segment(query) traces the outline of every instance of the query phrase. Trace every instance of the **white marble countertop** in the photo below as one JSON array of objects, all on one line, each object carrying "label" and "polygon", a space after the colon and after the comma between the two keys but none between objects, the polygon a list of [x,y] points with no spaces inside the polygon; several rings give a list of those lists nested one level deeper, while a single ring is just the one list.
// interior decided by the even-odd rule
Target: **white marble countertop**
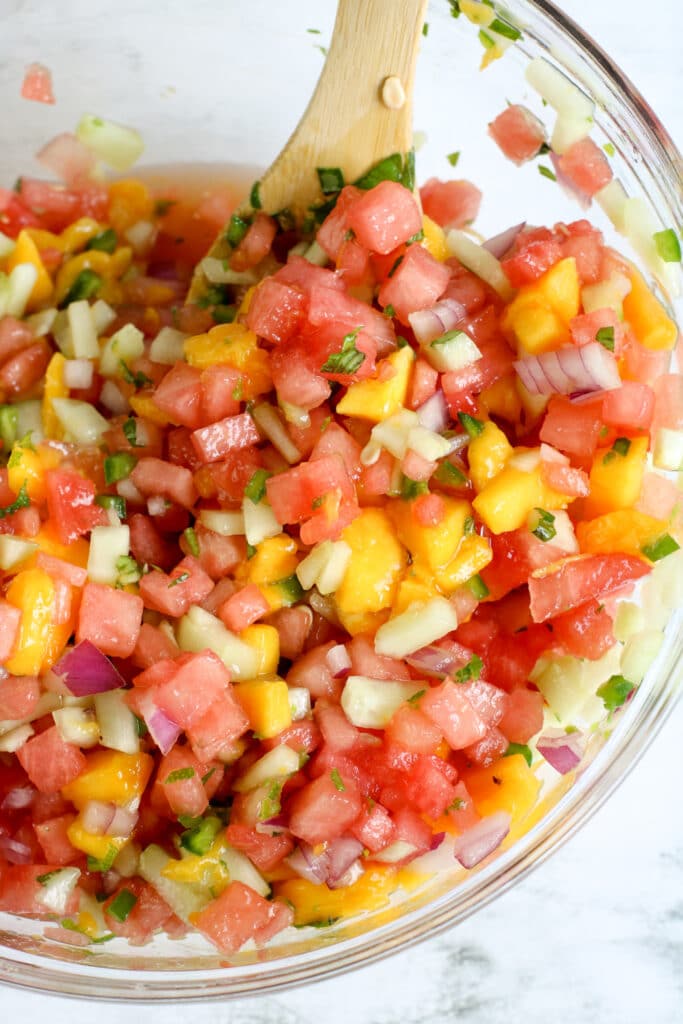
[{"label": "white marble countertop", "polygon": [[[681,1024],[683,1020],[683,818],[680,795],[680,766],[683,707],[680,703],[659,737],[616,794],[588,825],[544,865],[496,902],[450,932],[361,971],[301,990],[219,1004],[154,1006],[95,1005],[4,988],[0,992],[2,1019],[55,1024],[114,1024],[127,1018],[140,1024],[162,1019],[168,1024],[336,1024],[355,1020],[365,1024],[430,1024],[437,1021],[488,1024],[551,1021],[557,1024]],[[662,0],[651,9],[636,0],[564,0],[563,8],[598,39],[636,83],[677,140],[683,145],[683,63],[680,56],[680,9],[677,0]]]}]

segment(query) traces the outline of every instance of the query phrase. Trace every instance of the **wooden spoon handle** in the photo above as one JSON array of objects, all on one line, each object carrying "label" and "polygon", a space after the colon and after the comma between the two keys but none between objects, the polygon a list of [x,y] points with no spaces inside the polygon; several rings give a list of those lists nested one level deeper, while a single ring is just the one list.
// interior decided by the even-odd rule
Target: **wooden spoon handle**
[{"label": "wooden spoon handle", "polygon": [[261,181],[260,196],[263,208],[270,213],[286,207],[301,218],[310,204],[320,199],[320,189],[316,167],[340,167],[347,182],[354,180],[380,159],[396,152],[406,153],[412,146],[412,94],[416,60],[428,0],[340,0],[329,54],[315,91],[295,131]]}]

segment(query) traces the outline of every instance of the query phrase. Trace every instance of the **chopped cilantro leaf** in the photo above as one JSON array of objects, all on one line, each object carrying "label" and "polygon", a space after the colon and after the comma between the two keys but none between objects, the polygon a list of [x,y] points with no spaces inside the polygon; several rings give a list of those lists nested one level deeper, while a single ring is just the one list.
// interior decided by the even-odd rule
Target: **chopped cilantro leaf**
[{"label": "chopped cilantro leaf", "polygon": [[336,789],[341,792],[344,792],[346,787],[342,779],[338,770],[335,767],[330,774],[331,779]]},{"label": "chopped cilantro leaf", "polygon": [[170,209],[177,204],[177,200],[165,198],[162,198],[155,201],[154,208],[154,215],[160,218],[166,216]]},{"label": "chopped cilantro leaf", "polygon": [[603,146],[604,151],[606,152],[609,157],[614,157],[616,152],[614,145],[608,141]]},{"label": "chopped cilantro leaf", "polygon": [[236,247],[245,236],[249,228],[250,224],[249,220],[239,216],[235,213],[231,216],[226,233],[226,240],[232,247]]},{"label": "chopped cilantro leaf", "polygon": [[174,587],[185,582],[190,578],[190,574],[187,572],[182,572],[176,577],[172,578],[168,585],[169,589]]},{"label": "chopped cilantro leaf", "polygon": [[446,458],[440,465],[435,474],[435,478],[438,482],[447,486],[458,487],[462,486],[467,483],[467,479],[464,473]]},{"label": "chopped cilantro leaf", "polygon": [[56,869],[40,875],[36,877],[36,881],[42,886],[47,886],[52,879],[59,874],[61,869]]},{"label": "chopped cilantro leaf", "polygon": [[503,756],[506,757],[512,756],[516,754],[521,754],[524,758],[529,766],[530,767],[532,763],[532,753],[528,745],[515,743],[510,742]]},{"label": "chopped cilantro leaf", "polygon": [[102,251],[111,254],[115,251],[118,240],[116,232],[111,228],[107,228],[92,237],[85,246],[86,250]]},{"label": "chopped cilantro leaf", "polygon": [[118,851],[116,845],[111,843],[104,858],[100,859],[87,855],[87,867],[90,872],[99,872],[104,873],[110,870],[116,858]]},{"label": "chopped cilantro leaf", "polygon": [[429,31],[429,24],[428,22],[424,22],[422,29],[422,35],[427,38]]},{"label": "chopped cilantro leaf", "polygon": [[59,304],[59,308],[64,308],[73,302],[88,299],[95,295],[101,286],[102,282],[102,277],[90,269],[86,268],[77,275],[65,296]]},{"label": "chopped cilantro leaf", "polygon": [[142,568],[132,556],[125,555],[119,557],[116,562],[116,567],[117,575],[116,586],[119,588],[129,585],[138,581],[142,575]]},{"label": "chopped cilantro leaf", "polygon": [[183,532],[183,536],[185,539],[190,552],[195,557],[199,557],[200,553],[200,548],[196,533],[193,527],[187,527]]},{"label": "chopped cilantro leaf", "polygon": [[610,326],[600,328],[596,333],[595,338],[597,342],[598,342],[609,351],[614,352],[615,335],[614,328]]},{"label": "chopped cilantro leaf", "polygon": [[252,186],[250,193],[250,199],[249,199],[251,207],[256,210],[260,210],[262,207],[260,195],[260,181],[256,181]]},{"label": "chopped cilantro leaf", "polygon": [[534,508],[535,519],[536,521],[531,533],[541,541],[546,542],[552,539],[556,536],[555,517],[552,513],[541,508]]},{"label": "chopped cilantro leaf", "polygon": [[407,703],[415,707],[419,702],[421,698],[425,695],[427,689],[422,689],[408,697],[406,703]]},{"label": "chopped cilantro leaf", "polygon": [[124,360],[119,360],[119,370],[122,378],[128,383],[139,389],[147,385],[152,383],[151,379],[141,372],[132,372]]},{"label": "chopped cilantro leaf", "polygon": [[557,181],[556,176],[552,170],[548,167],[544,165],[538,165],[538,170],[541,175],[547,178],[552,181]]},{"label": "chopped cilantro leaf", "polygon": [[597,691],[597,695],[601,698],[605,707],[609,711],[613,711],[622,706],[625,702],[631,693],[636,688],[635,684],[626,679],[621,675],[612,675]]},{"label": "chopped cilantro leaf", "polygon": [[170,784],[189,779],[194,777],[195,773],[195,769],[191,766],[187,766],[175,770],[169,773],[169,774],[164,780],[164,784]]},{"label": "chopped cilantro leaf", "polygon": [[3,519],[19,510],[30,506],[30,499],[27,490],[26,480],[21,486],[16,498],[14,502],[4,508],[0,508],[0,519]]},{"label": "chopped cilantro leaf", "polygon": [[342,374],[354,374],[365,360],[365,353],[359,351],[356,346],[356,339],[359,333],[364,328],[360,326],[343,337],[341,352],[331,354],[321,368],[321,373]]},{"label": "chopped cilantro leaf", "polygon": [[480,657],[475,653],[465,666],[454,673],[454,678],[457,683],[464,683],[479,678],[483,667],[483,663]]},{"label": "chopped cilantro leaf", "polygon": [[141,447],[137,441],[137,425],[135,419],[130,417],[124,421],[122,428],[125,438],[132,447]]},{"label": "chopped cilantro leaf", "polygon": [[402,473],[400,487],[400,496],[405,500],[411,500],[429,492],[428,484],[424,481],[415,481],[403,474]]},{"label": "chopped cilantro leaf", "polygon": [[261,468],[255,471],[251,477],[245,488],[244,495],[255,504],[259,504],[266,494],[266,481],[272,475],[266,470]]},{"label": "chopped cilantro leaf", "polygon": [[319,167],[316,171],[319,181],[322,193],[326,196],[335,195],[343,188],[345,183],[343,173],[339,167],[333,167],[329,168]]},{"label": "chopped cilantro leaf", "polygon": [[458,163],[461,153],[460,151],[454,151],[446,155],[449,163],[454,168]]}]

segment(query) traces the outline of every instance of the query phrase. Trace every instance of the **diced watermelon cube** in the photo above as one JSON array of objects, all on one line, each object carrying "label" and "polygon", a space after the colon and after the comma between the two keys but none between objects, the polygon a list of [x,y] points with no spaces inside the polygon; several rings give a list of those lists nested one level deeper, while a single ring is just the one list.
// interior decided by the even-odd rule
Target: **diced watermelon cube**
[{"label": "diced watermelon cube", "polygon": [[185,508],[191,508],[197,499],[197,493],[195,489],[192,474],[189,469],[160,459],[146,457],[139,460],[131,474],[131,480],[144,496],[160,496]]},{"label": "diced watermelon cube", "polygon": [[386,279],[380,289],[378,299],[382,307],[393,306],[396,316],[404,325],[408,325],[410,313],[431,307],[443,295],[450,278],[450,269],[435,259],[425,248],[418,244],[412,244],[391,276]]},{"label": "diced watermelon cube", "polygon": [[75,814],[67,813],[33,825],[35,833],[46,859],[49,863],[61,866],[69,864],[81,857],[83,853],[72,846],[67,834],[67,830],[76,818]]},{"label": "diced watermelon cube", "polygon": [[203,424],[202,401],[201,372],[195,367],[179,361],[169,370],[155,390],[153,397],[154,404],[166,414],[172,422],[183,425],[194,430]]},{"label": "diced watermelon cube", "polygon": [[[134,946],[146,944],[157,931],[164,928],[165,924],[174,916],[172,910],[155,889],[141,878],[125,878],[118,889],[104,902],[103,907],[107,928],[114,934],[125,938]],[[110,908],[121,892],[126,892],[136,899],[123,922],[119,915],[110,913]]]},{"label": "diced watermelon cube", "polygon": [[[41,685],[36,677],[14,676],[8,675],[0,680],[0,720],[18,720],[30,716],[41,696]],[[0,605],[0,638],[2,635],[2,616],[3,610]],[[18,613],[20,618],[21,613],[18,609],[8,606]],[[0,655],[0,660],[10,655]]]},{"label": "diced watermelon cube", "polygon": [[194,604],[200,604],[214,588],[213,580],[202,568],[200,562],[189,554],[175,567],[169,575],[158,570],[145,574],[140,581],[140,593],[147,607],[173,617],[180,617]]},{"label": "diced watermelon cube", "polygon": [[192,441],[199,457],[204,463],[219,461],[233,451],[246,448],[258,443],[261,438],[250,414],[245,412],[234,416],[229,416],[206,427],[193,431],[192,436]]},{"label": "diced watermelon cube", "polygon": [[166,715],[184,729],[190,727],[206,713],[213,703],[223,697],[229,682],[229,673],[223,663],[213,652],[207,650],[203,652],[183,655],[175,663],[175,670],[170,679],[160,685],[155,692],[155,700],[157,704]]},{"label": "diced watermelon cube", "polygon": [[173,658],[180,652],[173,639],[160,629],[148,623],[143,622],[133,656],[133,660],[137,666],[143,669],[151,667],[163,659]]},{"label": "diced watermelon cube", "polygon": [[[491,726],[482,738],[464,749],[465,756],[474,763],[485,767],[492,764],[506,753],[509,743],[507,737],[495,726]],[[454,792],[454,800],[457,798]]]},{"label": "diced watermelon cube", "polygon": [[542,146],[546,141],[546,133],[544,125],[532,112],[522,105],[511,104],[496,117],[488,126],[489,134],[507,157],[519,166],[537,156]]},{"label": "diced watermelon cube", "polygon": [[32,783],[40,792],[48,794],[57,792],[74,779],[83,771],[87,763],[85,758],[78,747],[63,740],[56,726],[52,727],[29,739],[17,752],[17,757]]},{"label": "diced watermelon cube", "polygon": [[356,838],[372,853],[376,853],[388,846],[393,840],[395,836],[395,826],[387,810],[380,804],[375,802],[371,805],[364,806],[359,816],[350,828],[351,834]]},{"label": "diced watermelon cube", "polygon": [[[0,662],[4,662],[9,659],[14,649],[19,629],[22,613],[20,609],[15,607],[0,598]],[[2,689],[0,689],[0,719],[20,717],[9,714],[5,715],[2,709],[4,703]]]},{"label": "diced watermelon cube", "polygon": [[290,925],[293,920],[293,911],[283,903],[266,900],[249,887],[240,882],[231,882],[219,897],[198,913],[192,915],[192,923],[201,932],[222,952],[228,955],[235,953],[250,939],[254,939],[257,945],[262,945],[277,933]]},{"label": "diced watermelon cube", "polygon": [[252,861],[259,871],[265,872],[273,870],[293,849],[294,843],[291,837],[284,833],[273,835],[263,834],[246,825],[235,823],[231,823],[226,830],[226,837],[229,843],[238,850],[242,852]]},{"label": "diced watermelon cube", "polygon": [[441,759],[432,755],[420,755],[411,767],[404,783],[404,790],[406,798],[417,811],[434,819],[439,817],[455,799],[454,782],[448,778],[444,770],[450,766]]},{"label": "diced watermelon cube", "polygon": [[651,387],[641,382],[624,380],[619,388],[610,390],[605,393],[602,409],[602,418],[606,425],[628,432],[638,430],[648,431],[651,426],[655,412],[655,394]]},{"label": "diced watermelon cube", "polygon": [[355,200],[348,210],[348,224],[362,246],[368,250],[382,254],[386,254],[421,231],[422,227],[422,220],[419,208],[411,192],[399,183],[386,180],[380,183]]},{"label": "diced watermelon cube", "polygon": [[266,277],[257,288],[252,297],[246,319],[247,327],[259,336],[274,344],[279,344],[287,340],[294,334],[302,320],[306,305],[306,299],[302,292],[271,277]]},{"label": "diced watermelon cube", "polygon": [[218,609],[218,616],[231,631],[238,633],[270,612],[270,605],[260,588],[255,584],[249,584],[230,596]]},{"label": "diced watermelon cube", "polygon": [[187,729],[187,735],[195,754],[201,761],[219,760],[232,754],[236,742],[250,727],[249,719],[235,698],[233,687],[229,685],[225,689],[200,717],[195,719]]},{"label": "diced watermelon cube", "polygon": [[142,564],[159,566],[163,569],[168,569],[177,561],[178,555],[177,546],[161,534],[150,517],[140,513],[134,513],[128,520],[130,532],[130,547],[133,557]]},{"label": "diced watermelon cube", "polygon": [[306,295],[310,295],[313,288],[319,287],[344,291],[345,287],[342,278],[334,271],[319,267],[299,255],[289,256],[287,263],[271,279],[300,289]]},{"label": "diced watermelon cube", "polygon": [[572,184],[587,196],[592,197],[612,180],[613,174],[608,160],[604,153],[592,139],[586,137],[572,145],[563,155],[558,158],[558,165],[560,172],[568,178]]},{"label": "diced watermelon cube", "polygon": [[249,228],[233,253],[230,262],[231,268],[238,271],[243,271],[258,264],[266,257],[270,250],[277,231],[277,223],[273,218],[262,212],[258,212]]},{"label": "diced watermelon cube", "polygon": [[[7,865],[0,875],[0,910],[8,913],[41,917],[55,916],[38,898],[45,890],[38,878],[51,872],[60,865],[48,864]],[[78,889],[74,889],[68,898],[64,910],[65,915],[77,914],[80,896]]]},{"label": "diced watermelon cube", "polygon": [[271,375],[279,400],[309,411],[318,407],[329,397],[331,390],[329,382],[320,372],[320,362],[314,362],[306,344],[300,340],[282,343],[271,355]]},{"label": "diced watermelon cube", "polygon": [[[544,702],[542,694],[537,691],[524,688],[519,688],[512,691],[508,696],[504,713],[499,723],[500,730],[510,742],[524,744],[543,728],[543,712]],[[610,620],[606,614],[605,619]]]},{"label": "diced watermelon cube", "polygon": [[466,226],[474,221],[479,211],[482,197],[481,191],[469,181],[463,180],[440,181],[432,177],[419,189],[424,213],[442,227],[459,228]]},{"label": "diced watermelon cube", "polygon": [[330,774],[320,776],[306,785],[293,796],[289,807],[290,819],[289,826],[292,833],[312,845],[331,840],[341,835],[357,818],[362,806],[360,794],[354,782],[341,774],[333,780]]},{"label": "diced watermelon cube", "polygon": [[54,523],[59,540],[64,544],[68,544],[98,525],[106,525],[108,521],[104,510],[95,504],[96,487],[92,481],[71,470],[51,469],[45,475],[46,495],[49,519]]},{"label": "diced watermelon cube", "polygon": [[189,747],[180,746],[176,744],[160,763],[154,787],[155,793],[160,789],[174,815],[201,816],[208,806],[209,799],[202,780],[209,768],[197,759]]},{"label": "diced watermelon cube", "polygon": [[446,740],[453,749],[461,749],[482,738],[486,731],[486,725],[458,684],[447,680],[439,686],[430,688],[420,701],[420,708],[441,730]]},{"label": "diced watermelon cube", "polygon": [[341,191],[333,209],[327,216],[318,230],[316,237],[318,243],[332,261],[336,261],[350,228],[349,215],[351,209],[364,194],[362,190],[352,185],[347,185]]},{"label": "diced watermelon cube", "polygon": [[202,420],[204,424],[209,424],[223,418],[237,414],[240,409],[240,402],[241,384],[243,377],[239,371],[229,365],[215,364],[204,370],[201,374],[202,408]]},{"label": "diced watermelon cube", "polygon": [[110,656],[127,657],[132,654],[138,639],[144,605],[141,597],[106,585],[87,583],[83,591],[76,634],[78,642],[85,639],[89,640],[103,653]]},{"label": "diced watermelon cube", "polygon": [[338,491],[342,498],[353,501],[355,497],[355,488],[340,459],[334,456],[328,456],[306,462],[269,478],[266,483],[266,488],[268,500],[278,521],[283,524],[299,523],[311,518],[316,510],[313,505],[319,498],[323,498],[331,492]]}]

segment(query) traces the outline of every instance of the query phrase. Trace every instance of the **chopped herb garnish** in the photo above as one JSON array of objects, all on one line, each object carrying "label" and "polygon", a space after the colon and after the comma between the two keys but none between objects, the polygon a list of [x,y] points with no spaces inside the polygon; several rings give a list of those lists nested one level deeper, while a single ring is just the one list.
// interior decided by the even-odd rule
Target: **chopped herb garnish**
[{"label": "chopped herb garnish", "polygon": [[244,385],[244,378],[241,376],[237,383],[234,387],[232,393],[232,398],[237,401],[241,401],[243,397]]},{"label": "chopped herb garnish", "polygon": [[125,438],[132,447],[143,447],[137,443],[137,425],[135,419],[130,417],[124,421],[122,428]]},{"label": "chopped herb garnish", "polygon": [[310,34],[314,34],[318,35],[321,34],[321,30],[320,30],[316,28],[308,28],[306,31]]},{"label": "chopped herb garnish", "polygon": [[[261,803],[258,814],[260,820],[267,820],[280,813],[281,807],[281,796],[282,788],[284,784],[284,781],[273,781],[271,784],[265,797]],[[255,732],[254,737],[258,738]]]},{"label": "chopped herb garnish", "polygon": [[596,333],[595,338],[597,342],[598,342],[609,351],[614,352],[615,336],[614,327],[608,326],[600,328]]},{"label": "chopped herb garnish", "polygon": [[415,151],[412,149],[405,154],[403,172],[401,178],[401,184],[410,191],[414,191],[415,187]]},{"label": "chopped herb garnish", "polygon": [[235,247],[239,244],[246,234],[249,228],[250,224],[249,220],[242,217],[235,213],[231,216],[225,238],[231,246]]},{"label": "chopped herb garnish", "polygon": [[163,198],[155,201],[154,208],[154,215],[160,218],[165,216],[173,206],[177,204],[177,200],[173,199]]},{"label": "chopped herb garnish", "polygon": [[272,475],[266,470],[261,468],[255,471],[246,486],[244,491],[245,497],[255,504],[259,504],[266,494],[266,481]]},{"label": "chopped herb garnish", "polygon": [[455,798],[451,804],[446,808],[447,812],[454,811],[460,811],[465,807],[465,803],[464,799],[460,798]]},{"label": "chopped herb garnish", "polygon": [[492,49],[496,45],[494,40],[484,29],[480,29],[478,36],[479,40],[485,49]]},{"label": "chopped herb garnish", "polygon": [[251,544],[252,543],[247,542],[246,548],[246,552],[247,560],[253,558],[257,551],[256,546]]},{"label": "chopped herb garnish", "polygon": [[345,183],[343,173],[339,167],[333,167],[331,168],[316,168],[316,172],[319,180],[322,193],[326,196],[335,195],[343,188]]},{"label": "chopped herb garnish", "polygon": [[151,379],[141,372],[132,372],[124,360],[119,360],[119,368],[121,376],[125,382],[131,384],[137,389],[153,383]]},{"label": "chopped herb garnish", "polygon": [[87,871],[104,873],[110,870],[116,858],[118,851],[117,847],[112,843],[108,848],[107,852],[104,858],[100,859],[87,855]]},{"label": "chopped herb garnish", "polygon": [[119,495],[99,494],[95,496],[95,504],[107,510],[112,508],[120,519],[126,518],[126,503],[125,499]]},{"label": "chopped herb garnish", "polygon": [[356,338],[363,327],[359,326],[353,331],[344,336],[342,343],[342,348],[340,352],[331,354],[321,368],[321,373],[344,374],[354,374],[366,359],[365,353],[359,351],[356,346]]},{"label": "chopped herb garnish", "polygon": [[388,304],[385,306],[383,311],[385,316],[389,318],[394,318],[396,314],[395,308],[392,304]]},{"label": "chopped herb garnish", "polygon": [[198,299],[196,304],[203,309],[213,306],[222,304],[226,302],[228,298],[228,293],[226,285],[212,284],[207,286],[202,296]]},{"label": "chopped herb garnish", "polygon": [[491,31],[509,40],[516,41],[522,38],[522,34],[518,29],[499,18],[495,18],[488,27]]},{"label": "chopped herb garnish", "polygon": [[411,500],[429,492],[428,484],[424,481],[415,481],[402,473],[400,487],[400,496],[405,500]]},{"label": "chopped herb garnish", "polygon": [[221,304],[213,307],[212,313],[212,317],[215,324],[233,323],[237,314],[237,306],[233,304]]},{"label": "chopped herb garnish", "polygon": [[614,145],[608,141],[603,145],[603,149],[609,157],[614,157],[616,152]]},{"label": "chopped herb garnish", "polygon": [[463,527],[463,531],[466,536],[471,535],[475,532],[475,521],[473,516],[467,516],[464,522]]},{"label": "chopped herb garnish", "polygon": [[120,588],[137,582],[142,577],[142,568],[132,556],[126,555],[119,557],[116,562],[116,567],[117,575],[116,586]]},{"label": "chopped herb garnish", "polygon": [[429,31],[429,24],[428,22],[424,22],[422,29],[422,35],[427,38]]},{"label": "chopped herb garnish", "polygon": [[181,781],[187,780],[195,776],[195,769],[191,766],[187,766],[175,770],[169,773],[169,775],[164,779],[164,784],[172,784]]},{"label": "chopped herb garnish", "polygon": [[260,181],[257,180],[252,186],[250,193],[250,199],[249,199],[251,207],[256,210],[260,210],[262,207],[260,195]]},{"label": "chopped herb garnish", "polygon": [[626,456],[630,449],[631,443],[630,439],[623,437],[618,437],[614,442],[611,449],[607,452],[603,458],[603,464],[607,464],[613,460],[617,455],[622,456]]},{"label": "chopped herb garnish", "polygon": [[66,295],[59,304],[59,308],[64,308],[73,302],[88,299],[95,295],[101,286],[102,282],[102,277],[90,269],[86,268],[79,273],[73,282]]},{"label": "chopped herb garnish", "polygon": [[413,706],[416,706],[427,691],[426,689],[422,689],[408,697],[406,703],[407,703]]},{"label": "chopped herb garnish", "polygon": [[331,416],[329,415],[325,417],[320,426],[320,432],[323,433],[327,430],[331,422]]},{"label": "chopped herb garnish", "polygon": [[134,718],[136,733],[139,738],[143,738],[147,735],[149,731],[147,726],[144,720],[139,716],[134,714]]},{"label": "chopped herb garnish", "polygon": [[52,879],[59,874],[61,869],[56,869],[40,875],[36,877],[36,881],[42,886],[47,886]]},{"label": "chopped herb garnish", "polygon": [[489,595],[489,589],[479,574],[477,574],[468,580],[466,584],[473,594],[478,600],[482,600]]},{"label": "chopped herb garnish", "polygon": [[547,542],[556,536],[555,520],[555,516],[550,512],[541,508],[534,508],[534,512],[536,519],[536,524],[531,531],[533,535],[543,542]]},{"label": "chopped herb garnish", "polygon": [[653,237],[658,255],[665,262],[680,262],[682,257],[681,247],[679,239],[673,229],[668,229],[654,233]]},{"label": "chopped herb garnish", "polygon": [[185,582],[190,578],[190,574],[187,572],[182,572],[176,577],[172,578],[168,585],[169,589],[174,587]]},{"label": "chopped herb garnish", "polygon": [[664,534],[655,541],[649,544],[644,545],[641,549],[642,553],[651,561],[656,562],[678,550],[680,546],[675,539],[668,534]]},{"label": "chopped herb garnish", "polygon": [[128,477],[137,463],[137,458],[129,452],[119,452],[104,458],[104,476],[106,484],[110,485]]},{"label": "chopped herb garnish", "polygon": [[183,848],[199,856],[205,855],[213,844],[222,826],[221,820],[213,815],[206,818],[195,819],[192,825],[181,835],[180,843]]},{"label": "chopped herb garnish", "polygon": [[392,278],[396,272],[403,261],[404,257],[403,255],[399,255],[394,262],[390,269],[388,273],[388,278]]},{"label": "chopped herb garnish", "polygon": [[118,241],[117,233],[111,228],[107,228],[92,237],[85,246],[86,250],[102,251],[111,254],[115,251]]},{"label": "chopped herb garnish", "polygon": [[187,527],[183,532],[183,536],[189,549],[191,555],[198,558],[200,555],[200,545],[193,527]]},{"label": "chopped herb garnish", "polygon": [[521,754],[526,761],[529,767],[532,765],[532,753],[528,745],[515,743],[511,742],[502,756],[507,757],[517,754]]},{"label": "chopped herb garnish", "polygon": [[336,789],[341,792],[344,792],[346,787],[338,771],[335,767],[330,774],[331,779]]},{"label": "chopped herb garnish", "polygon": [[17,427],[17,412],[16,407],[9,405],[4,405],[0,407],[0,433],[4,446],[9,449],[14,443],[16,439]]},{"label": "chopped herb garnish", "polygon": [[314,499],[311,503],[311,507],[314,511],[322,507],[325,502],[325,496],[321,495]]},{"label": "chopped herb garnish", "polygon": [[394,153],[375,164],[369,171],[354,182],[357,187],[365,190],[369,190],[373,188],[382,181],[389,180],[402,183],[404,171],[404,157],[399,153]]},{"label": "chopped herb garnish", "polygon": [[410,245],[423,240],[424,238],[424,232],[421,228],[420,231],[415,233],[415,234],[406,240],[406,245]]},{"label": "chopped herb garnish", "polygon": [[483,663],[480,657],[475,653],[465,666],[454,673],[454,678],[457,683],[464,683],[479,678],[483,668]]},{"label": "chopped herb garnish", "polygon": [[462,151],[455,151],[448,153],[446,158],[451,166],[454,167],[457,165]]},{"label": "chopped herb garnish", "polygon": [[465,485],[467,482],[467,478],[461,470],[446,458],[439,466],[434,476],[435,480],[442,484],[449,486],[458,487]]},{"label": "chopped herb garnish", "polygon": [[557,181],[556,176],[552,170],[548,167],[544,165],[538,165],[538,170],[541,175],[547,178],[552,181]]},{"label": "chopped herb garnish", "polygon": [[484,423],[467,413],[458,412],[458,418],[461,425],[472,439],[480,435],[483,431],[484,427]]},{"label": "chopped herb garnish", "polygon": [[597,694],[602,700],[606,710],[613,711],[622,706],[626,701],[629,696],[635,689],[636,685],[621,675],[612,675],[602,686],[598,688]]},{"label": "chopped herb garnish", "polygon": [[4,508],[0,508],[0,520],[16,512],[22,508],[30,507],[30,498],[27,491],[26,481],[24,481],[21,486],[16,498],[14,502]]},{"label": "chopped herb garnish", "polygon": [[120,890],[108,908],[106,912],[120,922],[125,922],[138,901],[137,896],[129,890],[124,888]]},{"label": "chopped herb garnish", "polygon": [[458,18],[461,13],[459,0],[449,0],[450,11],[452,18]]},{"label": "chopped herb garnish", "polygon": [[316,47],[321,53],[324,57],[327,57],[328,53],[328,51],[327,47],[320,45],[316,46]]}]

